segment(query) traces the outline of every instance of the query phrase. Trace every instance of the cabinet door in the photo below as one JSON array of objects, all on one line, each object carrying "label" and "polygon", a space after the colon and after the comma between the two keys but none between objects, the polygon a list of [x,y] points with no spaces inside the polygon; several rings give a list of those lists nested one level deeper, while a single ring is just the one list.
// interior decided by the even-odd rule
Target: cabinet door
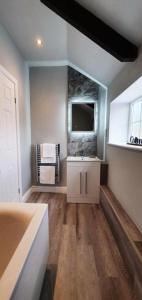
[{"label": "cabinet door", "polygon": [[68,196],[73,197],[81,197],[81,196],[83,193],[83,179],[82,168],[74,165],[72,167],[71,165],[67,167],[67,192]]},{"label": "cabinet door", "polygon": [[100,163],[99,163],[96,162],[91,165],[85,166],[84,171],[84,181],[85,197],[90,198],[94,198],[97,202],[99,201],[99,197],[100,181]]}]

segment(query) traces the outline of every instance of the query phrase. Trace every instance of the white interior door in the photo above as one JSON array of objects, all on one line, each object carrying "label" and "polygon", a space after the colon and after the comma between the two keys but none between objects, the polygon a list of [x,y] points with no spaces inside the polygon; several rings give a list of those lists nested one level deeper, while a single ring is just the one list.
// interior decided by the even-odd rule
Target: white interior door
[{"label": "white interior door", "polygon": [[15,92],[15,86],[13,82],[9,79],[0,71],[0,202],[7,201],[19,201],[19,194],[18,189],[19,185],[18,174],[18,157],[17,136],[16,115]]}]

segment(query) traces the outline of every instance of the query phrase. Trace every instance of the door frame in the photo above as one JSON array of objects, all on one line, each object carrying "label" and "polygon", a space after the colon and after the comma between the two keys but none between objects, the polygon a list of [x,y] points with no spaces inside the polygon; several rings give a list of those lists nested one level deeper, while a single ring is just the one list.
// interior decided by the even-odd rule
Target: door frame
[{"label": "door frame", "polygon": [[16,128],[17,146],[17,160],[18,166],[17,164],[18,170],[18,188],[20,189],[19,194],[19,201],[22,201],[22,175],[21,158],[21,153],[20,136],[20,122],[19,107],[19,103],[18,86],[18,82],[16,78],[12,75],[1,65],[0,66],[0,72],[2,72],[9,80],[13,82],[14,86],[14,95],[16,99],[15,107],[16,109]]}]

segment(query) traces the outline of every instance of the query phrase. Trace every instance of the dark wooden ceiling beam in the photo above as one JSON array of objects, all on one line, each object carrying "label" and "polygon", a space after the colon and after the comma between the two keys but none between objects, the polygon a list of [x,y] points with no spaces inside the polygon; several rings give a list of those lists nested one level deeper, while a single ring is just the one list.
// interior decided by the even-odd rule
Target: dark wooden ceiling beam
[{"label": "dark wooden ceiling beam", "polygon": [[89,38],[120,61],[125,62],[130,62],[135,60],[138,56],[138,48],[132,43],[126,39],[90,12],[80,5],[80,4],[73,0],[68,0],[70,1],[64,0],[41,0],[42,3],[59,15],[69,23]]}]

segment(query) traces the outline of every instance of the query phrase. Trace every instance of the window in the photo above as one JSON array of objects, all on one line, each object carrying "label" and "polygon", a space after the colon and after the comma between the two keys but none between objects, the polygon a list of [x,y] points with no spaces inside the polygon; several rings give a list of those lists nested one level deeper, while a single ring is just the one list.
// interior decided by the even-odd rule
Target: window
[{"label": "window", "polygon": [[130,106],[130,110],[129,123],[129,140],[131,141],[130,139],[135,138],[142,139],[142,97],[139,98],[131,103]]},{"label": "window", "polygon": [[135,150],[142,151],[142,75],[140,78],[119,95],[111,102],[110,107],[110,113],[109,134],[109,144],[127,148]]}]

